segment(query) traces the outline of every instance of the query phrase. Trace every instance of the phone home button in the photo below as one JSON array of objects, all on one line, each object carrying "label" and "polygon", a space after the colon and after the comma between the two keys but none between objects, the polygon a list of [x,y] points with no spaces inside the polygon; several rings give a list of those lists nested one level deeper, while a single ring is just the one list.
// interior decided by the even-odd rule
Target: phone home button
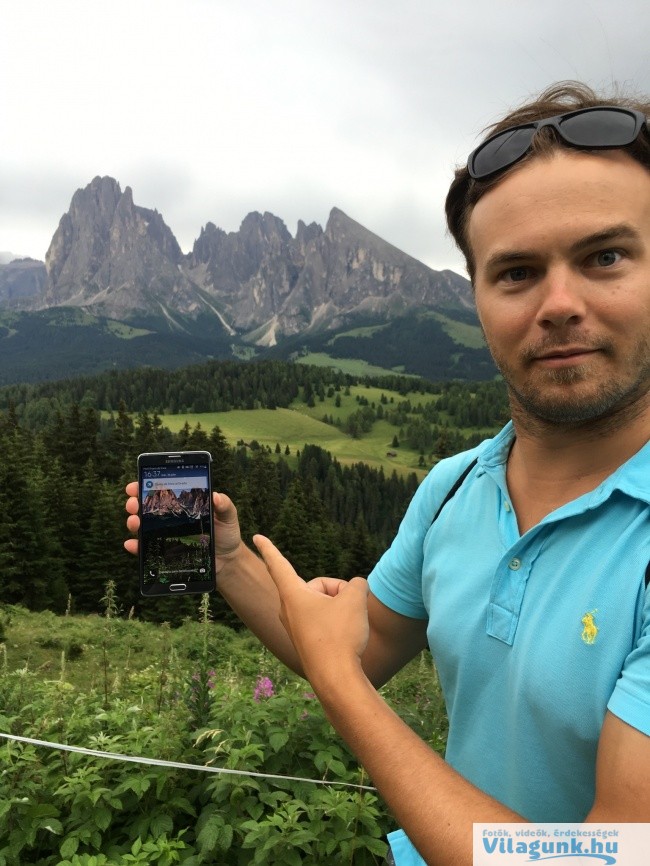
[{"label": "phone home button", "polygon": [[187,584],[181,583],[178,583],[174,584],[170,584],[170,592],[181,592],[185,590],[187,586]]}]

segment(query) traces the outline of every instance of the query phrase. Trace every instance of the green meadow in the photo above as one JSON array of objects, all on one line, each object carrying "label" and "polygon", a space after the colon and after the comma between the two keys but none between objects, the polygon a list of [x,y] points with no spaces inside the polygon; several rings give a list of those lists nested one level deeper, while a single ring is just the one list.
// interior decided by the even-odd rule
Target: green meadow
[{"label": "green meadow", "polygon": [[[374,377],[392,375],[396,373],[402,376],[410,376],[407,374],[403,373],[402,369],[390,369],[379,367],[361,359],[333,358],[324,353],[311,352],[299,357],[300,363],[323,367],[330,367],[352,376],[359,377],[369,376]],[[340,336],[349,336],[353,333],[350,332]]]},{"label": "green meadow", "polygon": [[[287,409],[274,409],[231,410],[226,412],[160,415],[162,423],[173,432],[178,432],[187,422],[192,428],[199,424],[207,433],[217,425],[232,446],[242,440],[247,443],[255,441],[274,450],[278,443],[283,453],[289,446],[291,454],[309,444],[314,444],[328,451],[343,465],[362,462],[390,473],[407,474],[415,471],[420,479],[426,473],[418,464],[420,453],[402,445],[396,449],[391,444],[398,429],[384,420],[376,420],[371,431],[356,439],[345,433],[338,427],[321,420],[325,414],[343,423],[361,407],[356,398],[364,398],[372,405],[379,406],[383,395],[386,409],[394,407],[405,398],[396,392],[374,387],[350,386],[349,393],[339,392],[340,406],[336,407],[336,395],[319,400],[316,396],[314,406],[310,407],[301,400],[297,400]],[[435,401],[437,396],[429,394],[409,394],[408,399],[414,404]]]}]

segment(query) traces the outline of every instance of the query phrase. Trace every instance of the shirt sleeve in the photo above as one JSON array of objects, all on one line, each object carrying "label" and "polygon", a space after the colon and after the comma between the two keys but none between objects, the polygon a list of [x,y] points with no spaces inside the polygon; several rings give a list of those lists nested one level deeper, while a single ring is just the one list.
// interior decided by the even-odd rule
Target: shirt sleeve
[{"label": "shirt sleeve", "polygon": [[622,673],[617,682],[608,704],[608,709],[619,718],[631,726],[650,736],[650,587],[645,590],[645,599],[640,636],[635,647],[625,661]]},{"label": "shirt sleeve", "polygon": [[463,471],[475,457],[476,450],[456,455],[437,464],[421,483],[412,500],[402,521],[397,534],[390,547],[381,558],[368,578],[371,591],[382,603],[399,614],[418,619],[428,619],[422,595],[423,544],[433,518],[445,497]]}]

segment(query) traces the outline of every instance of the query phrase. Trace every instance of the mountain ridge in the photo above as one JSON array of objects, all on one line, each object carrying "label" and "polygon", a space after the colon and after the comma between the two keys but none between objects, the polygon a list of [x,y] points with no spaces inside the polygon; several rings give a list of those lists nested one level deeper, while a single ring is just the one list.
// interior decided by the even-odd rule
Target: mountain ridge
[{"label": "mountain ridge", "polygon": [[96,314],[124,320],[135,314],[161,312],[173,321],[175,313],[192,316],[202,313],[215,316],[224,327],[262,345],[272,345],[280,336],[336,327],[355,314],[398,314],[406,310],[444,306],[472,307],[471,294],[467,281],[452,272],[436,272],[361,225],[335,206],[325,227],[299,220],[295,238],[277,215],[254,211],[245,216],[238,231],[228,233],[207,221],[189,254],[184,254],[160,212],[134,204],[132,187],[122,188],[114,178],[97,176],[85,187],[74,192],[68,211],[62,215],[45,257],[45,287],[38,262],[30,266],[31,284],[23,277],[22,288],[17,288],[17,263],[0,267],[0,305],[29,310],[76,305]]},{"label": "mountain ridge", "polygon": [[[436,272],[346,215],[339,207],[333,207],[324,227],[299,220],[294,237],[281,219],[268,211],[252,211],[244,217],[238,230],[227,232],[208,220],[188,253],[184,253],[159,211],[135,204],[132,189],[109,176],[97,177],[73,194],[69,207],[60,219],[43,262],[24,258],[0,265],[0,380],[4,382],[66,376],[70,372],[143,364],[176,366],[211,358],[254,357],[285,346],[301,354],[300,343],[322,335],[340,333],[351,328],[409,319],[420,338],[444,344],[449,363],[437,361],[432,370],[447,369],[449,377],[468,375],[460,370],[475,369],[481,379],[490,372],[472,344],[446,337],[443,328],[431,323],[421,328],[416,317],[436,312],[462,323],[468,315],[478,331],[470,282],[450,270]],[[409,323],[391,332],[399,338],[397,346],[391,343],[389,368],[395,368],[395,359],[403,351],[406,372],[413,347],[409,345]],[[376,341],[364,341],[376,364],[383,347]],[[418,357],[417,374],[428,366]]]}]

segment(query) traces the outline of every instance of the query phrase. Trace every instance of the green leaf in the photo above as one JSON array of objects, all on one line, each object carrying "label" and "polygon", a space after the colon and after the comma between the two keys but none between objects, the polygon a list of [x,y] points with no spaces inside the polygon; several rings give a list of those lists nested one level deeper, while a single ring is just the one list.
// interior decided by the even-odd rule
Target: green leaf
[{"label": "green leaf", "polygon": [[68,836],[62,843],[60,847],[60,854],[63,859],[69,859],[75,854],[79,846],[79,838],[76,836]]},{"label": "green leaf", "polygon": [[96,807],[93,813],[93,819],[99,829],[106,830],[111,823],[112,813],[107,807]]},{"label": "green leaf", "polygon": [[[220,837],[222,832],[225,828],[223,818],[219,815],[213,815],[205,822],[197,836],[197,840],[203,855],[213,852],[220,842]],[[231,834],[233,830],[229,827]]]},{"label": "green leaf", "polygon": [[50,818],[46,819],[42,819],[40,823],[42,828],[56,835],[61,835],[63,832],[63,827],[60,821],[54,818]]},{"label": "green leaf", "polygon": [[280,751],[287,743],[289,739],[289,734],[285,731],[276,731],[269,736],[269,743],[274,752]]},{"label": "green leaf", "polygon": [[287,866],[302,866],[302,859],[299,853],[296,849],[287,849],[283,855],[283,859]]},{"label": "green leaf", "polygon": [[219,848],[223,851],[229,850],[232,845],[234,832],[231,824],[225,824],[222,829],[219,839]]},{"label": "green leaf", "polygon": [[150,829],[153,836],[156,837],[171,833],[173,829],[173,822],[170,816],[161,812],[153,817],[150,824]]},{"label": "green leaf", "polygon": [[364,840],[366,849],[379,856],[385,856],[388,850],[388,845],[383,841],[370,837],[371,838],[366,837]]}]

